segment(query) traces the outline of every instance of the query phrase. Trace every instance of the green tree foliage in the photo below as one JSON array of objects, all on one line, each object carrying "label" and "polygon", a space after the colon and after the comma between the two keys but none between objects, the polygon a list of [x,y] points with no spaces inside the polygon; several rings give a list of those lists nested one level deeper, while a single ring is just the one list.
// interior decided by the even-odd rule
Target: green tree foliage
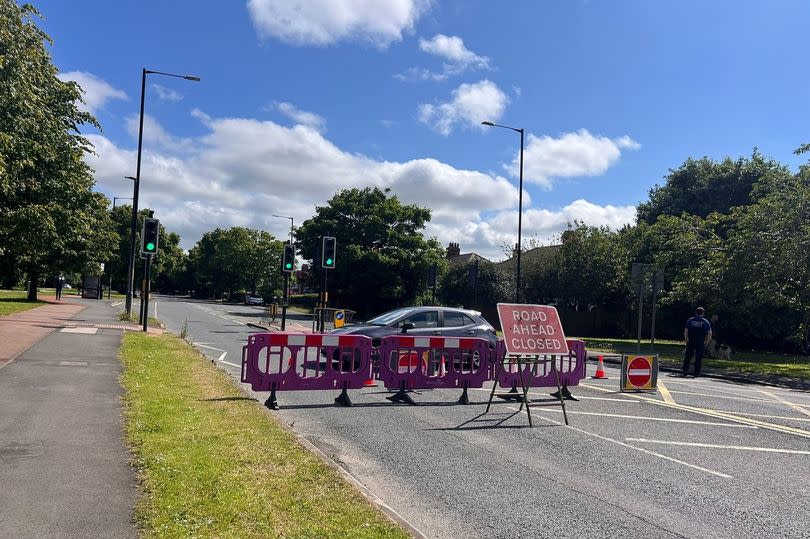
[{"label": "green tree foliage", "polygon": [[452,264],[446,274],[442,276],[437,294],[445,305],[452,306],[460,306],[481,311],[500,302],[511,302],[514,298],[514,274],[509,272],[508,268],[486,261],[479,261],[477,283],[470,274],[476,264]]},{"label": "green tree foliage", "polygon": [[791,172],[783,165],[770,159],[766,159],[755,149],[750,158],[741,158],[735,161],[727,158],[719,163],[707,157],[697,160],[690,158],[677,169],[668,171],[665,185],[651,188],[649,201],[638,205],[637,213],[639,222],[653,223],[662,215],[678,216],[684,213],[704,217],[713,212],[728,213],[732,207],[752,204],[751,191],[755,183],[768,174],[777,174],[787,178]]},{"label": "green tree foliage", "polygon": [[[98,272],[98,264],[109,258],[114,236],[106,209],[107,199],[92,191],[94,183],[91,171],[83,160],[84,153],[91,150],[88,141],[77,131],[83,124],[98,125],[93,117],[77,108],[82,94],[78,84],[60,81],[46,47],[50,38],[35,25],[34,18],[39,14],[29,5],[20,6],[12,0],[0,0],[0,256],[12,262],[15,271],[26,273],[33,284],[47,272]],[[36,286],[31,286],[29,297],[36,298]]]},{"label": "green tree foliage", "polygon": [[282,285],[282,276],[280,271],[283,242],[274,238],[270,233],[243,227],[234,227],[227,229],[216,229],[206,233],[189,252],[189,266],[194,278],[194,288],[197,294],[218,297],[226,291],[230,296],[237,292],[248,291],[268,297],[276,293]]},{"label": "green tree foliage", "polygon": [[[296,235],[303,258],[315,261],[322,236],[335,236],[337,243],[336,269],[328,271],[329,304],[353,309],[366,316],[392,307],[412,304],[426,288],[427,267],[443,263],[443,251],[436,240],[425,240],[422,231],[430,218],[430,210],[413,205],[404,205],[387,190],[366,188],[346,190],[337,193],[325,206],[316,208],[316,215],[303,223]],[[320,269],[320,261],[316,262],[316,270]]]},{"label": "green tree foliage", "polygon": [[556,297],[560,298],[563,304],[577,308],[586,308],[590,305],[623,305],[627,286],[626,276],[628,256],[622,248],[618,233],[612,231],[606,227],[594,227],[575,222],[562,235],[562,245],[556,255],[555,263],[557,288]]}]

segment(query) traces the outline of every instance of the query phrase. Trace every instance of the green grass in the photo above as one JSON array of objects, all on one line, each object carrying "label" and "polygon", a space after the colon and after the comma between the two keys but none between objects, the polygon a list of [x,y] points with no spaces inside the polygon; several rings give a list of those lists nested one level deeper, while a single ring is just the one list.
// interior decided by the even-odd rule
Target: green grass
[{"label": "green grass", "polygon": [[27,292],[24,290],[0,290],[0,316],[7,315],[35,308],[46,303],[42,301],[27,301]]},{"label": "green grass", "polygon": [[[730,372],[745,373],[755,373],[767,375],[780,375],[798,378],[810,378],[810,357],[804,356],[749,350],[735,350],[731,360],[712,359],[704,356],[703,365],[707,367],[722,369]],[[649,342],[642,341],[640,352],[658,354],[662,366],[671,367],[680,367],[685,344],[681,341],[657,340],[655,346],[651,348]],[[585,338],[575,337],[569,337],[583,340],[586,344],[586,348],[590,351],[601,351],[607,353],[637,353],[636,340],[632,339]]]},{"label": "green grass", "polygon": [[134,511],[142,535],[146,537],[336,537],[408,537],[407,533],[378,511],[332,469],[304,448],[257,401],[245,397],[226,374],[213,366],[181,339],[172,335],[152,336],[141,333],[126,333],[121,351],[124,367],[126,435],[135,453],[134,461],[141,480],[142,495]]}]

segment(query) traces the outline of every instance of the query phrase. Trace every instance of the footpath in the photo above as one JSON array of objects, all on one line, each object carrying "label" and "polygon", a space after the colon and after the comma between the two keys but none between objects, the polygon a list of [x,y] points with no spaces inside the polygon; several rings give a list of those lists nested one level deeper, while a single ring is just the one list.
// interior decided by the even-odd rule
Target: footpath
[{"label": "footpath", "polygon": [[24,312],[0,317],[0,537],[137,537],[137,531],[132,521],[133,509],[138,493],[135,478],[129,465],[130,455],[123,438],[122,389],[119,382],[121,364],[118,354],[124,329],[137,329],[135,325],[119,322],[116,310],[104,301],[68,298]]}]

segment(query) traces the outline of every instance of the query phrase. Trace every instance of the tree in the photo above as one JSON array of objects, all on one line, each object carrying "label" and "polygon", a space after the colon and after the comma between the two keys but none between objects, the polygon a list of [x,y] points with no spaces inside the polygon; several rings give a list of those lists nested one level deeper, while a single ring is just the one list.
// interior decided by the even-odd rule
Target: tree
[{"label": "tree", "polygon": [[321,236],[335,236],[337,243],[336,269],[328,271],[329,302],[333,305],[343,305],[364,314],[370,314],[381,310],[413,303],[426,287],[427,267],[443,263],[443,250],[435,239],[426,240],[421,232],[430,218],[430,210],[413,205],[403,205],[396,196],[389,196],[389,189],[367,188],[339,191],[326,205],[316,209],[316,215],[302,224],[297,230],[296,236],[304,259],[315,261],[316,273],[320,270],[320,262],[316,260],[316,250],[320,249]]},{"label": "tree", "polygon": [[678,216],[684,213],[705,217],[714,212],[727,214],[731,208],[750,204],[754,202],[751,196],[751,190],[756,183],[767,174],[775,174],[785,177],[792,175],[787,167],[773,160],[764,158],[755,148],[750,158],[741,158],[735,161],[727,158],[721,162],[717,162],[707,157],[697,160],[690,158],[677,169],[668,171],[665,186],[654,186],[650,192],[650,200],[639,205],[637,211],[638,221],[652,224],[662,215]]},{"label": "tree", "polygon": [[109,257],[110,224],[106,211],[106,199],[91,190],[94,183],[90,169],[83,160],[84,153],[91,150],[90,144],[77,130],[84,124],[98,126],[94,118],[78,108],[82,93],[77,84],[60,80],[46,48],[49,38],[32,20],[39,14],[29,5],[20,6],[12,0],[0,0],[0,50],[2,54],[0,65],[0,256],[11,258],[18,270],[27,273],[30,281],[29,298],[36,299],[36,285],[41,274],[50,271],[89,271]]},{"label": "tree", "polygon": [[266,296],[273,295],[282,285],[282,278],[280,270],[283,242],[277,240],[268,232],[241,227],[233,227],[229,229],[216,229],[206,233],[189,252],[189,266],[194,276],[195,288],[197,293],[219,295],[227,291],[231,296],[236,292],[246,290]]}]

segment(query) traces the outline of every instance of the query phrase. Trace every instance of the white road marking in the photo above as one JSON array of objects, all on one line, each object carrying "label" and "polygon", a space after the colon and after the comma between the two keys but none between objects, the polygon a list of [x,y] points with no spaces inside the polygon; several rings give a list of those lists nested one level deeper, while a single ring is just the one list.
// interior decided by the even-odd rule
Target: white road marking
[{"label": "white road marking", "polygon": [[810,418],[804,418],[783,416],[762,414],[749,413],[745,412],[733,411],[721,411],[725,413],[740,415],[745,416],[759,417],[775,419],[781,419],[795,421],[810,421]]},{"label": "white road marking", "polygon": [[227,352],[223,351],[221,355],[218,357],[216,361],[222,362],[224,358],[227,354]]},{"label": "white road marking", "polygon": [[703,443],[691,442],[667,441],[663,440],[654,440],[639,438],[625,438],[626,441],[645,443],[697,447],[723,449],[742,450],[749,451],[768,452],[805,455],[810,455],[810,451],[760,447],[739,446],[733,445],[707,444]]},{"label": "white road marking", "polygon": [[191,343],[195,346],[200,346],[200,347],[216,351],[223,352],[221,349],[205,345],[206,344],[195,342]]},{"label": "white road marking", "polygon": [[599,397],[585,396],[579,396],[579,395],[575,398],[582,400],[594,400],[615,402],[628,403],[641,403],[637,400],[624,399],[612,398]]},{"label": "white road marking", "polygon": [[[704,421],[682,419],[670,418],[663,418],[605,413],[595,412],[587,412],[567,410],[567,414],[584,415],[632,419],[655,421],[713,426],[717,426],[733,428],[758,429],[756,426],[727,423],[708,422]],[[562,410],[548,408],[548,409],[533,407],[533,410],[562,413]]]},{"label": "white road marking", "polygon": [[[648,450],[644,448],[631,445],[621,441],[611,438],[590,432],[568,425],[567,428],[586,435],[610,442],[654,456],[685,466],[727,479],[733,479],[733,476],[717,471],[701,467],[672,457]],[[543,418],[546,420],[561,426],[565,426],[563,422],[556,421],[550,418]],[[512,410],[519,411],[518,408],[510,407]],[[521,413],[526,413],[525,410]]]},{"label": "white road marking", "polygon": [[96,334],[99,328],[89,327],[66,327],[62,329],[61,328],[60,332],[65,333],[88,334]]},{"label": "white road marking", "polygon": [[116,307],[122,305],[123,303],[123,301],[117,300],[118,301],[113,301],[111,304],[112,307]]},{"label": "white road marking", "polygon": [[221,363],[235,367],[241,369],[243,365],[239,365],[225,361],[221,361]]},{"label": "white road marking", "polygon": [[[652,404],[714,417],[756,426],[767,429],[795,435],[807,438],[810,438],[810,431],[782,425],[736,416],[720,411],[679,404],[672,404],[650,398],[640,396],[636,396],[635,398]],[[589,384],[579,384],[582,386],[605,392],[612,392],[612,390]]]},{"label": "white road marking", "polygon": [[743,397],[739,396],[719,395],[708,395],[704,393],[700,393],[687,391],[675,390],[671,390],[671,393],[697,396],[701,396],[709,398],[725,399],[732,400],[746,401],[763,402],[773,402],[773,400],[759,397]]},{"label": "white road marking", "polygon": [[810,417],[810,411],[805,409],[799,404],[790,402],[778,396],[772,394],[763,390],[757,390],[761,393],[768,396],[785,405],[801,413]]}]

